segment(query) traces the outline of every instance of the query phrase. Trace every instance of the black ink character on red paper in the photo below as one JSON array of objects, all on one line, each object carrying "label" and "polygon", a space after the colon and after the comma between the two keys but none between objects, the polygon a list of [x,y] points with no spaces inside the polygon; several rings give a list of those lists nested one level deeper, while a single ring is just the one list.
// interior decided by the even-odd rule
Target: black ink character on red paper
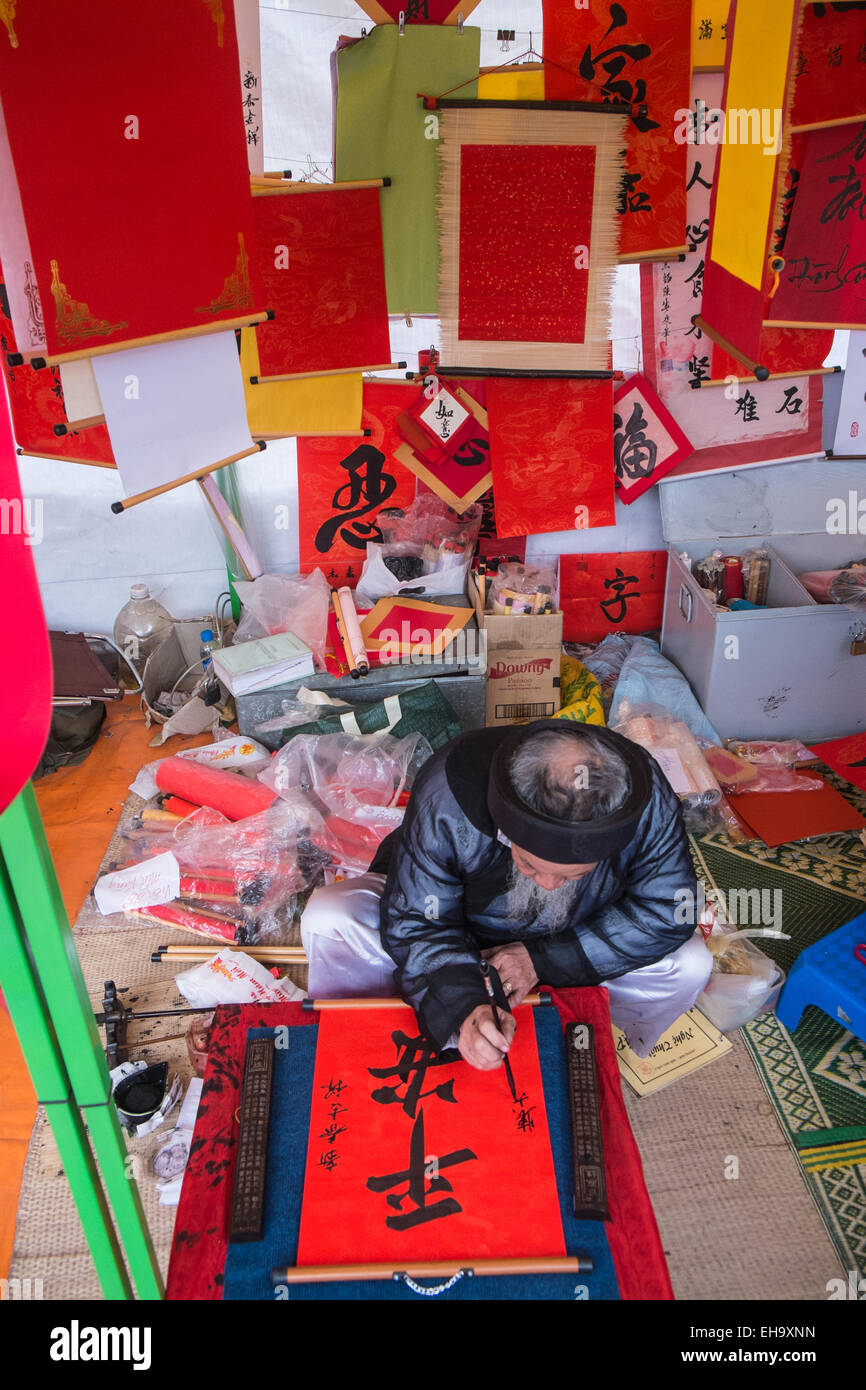
[{"label": "black ink character on red paper", "polygon": [[604,580],[604,588],[614,590],[608,598],[600,601],[600,606],[608,620],[613,623],[620,623],[625,619],[628,600],[641,597],[638,588],[628,593],[627,588],[629,584],[638,585],[638,576],[625,576],[620,568],[616,566],[614,578]]},{"label": "black ink character on red paper", "polygon": [[347,471],[349,478],[334,494],[332,505],[337,509],[337,514],[322,525],[315,536],[315,547],[321,553],[326,553],[334,543],[338,533],[346,543],[360,550],[366,550],[367,541],[381,541],[382,534],[375,522],[360,520],[367,514],[382,507],[396,488],[396,479],[384,470],[386,455],[372,445],[365,444],[356,449],[338,465]]},{"label": "black ink character on red paper", "polygon": [[[653,49],[646,43],[627,43],[623,42],[612,46],[594,56],[589,44],[579,64],[580,75],[587,81],[596,80],[596,70],[600,65],[607,75],[600,88],[602,96],[607,100],[634,105],[646,105],[647,90],[646,81],[640,76],[633,82],[622,75],[629,61],[636,63],[650,56]],[[615,3],[611,5],[609,11],[611,23],[603,39],[608,38],[613,31],[628,24],[628,16],[624,6]],[[660,127],[658,123],[645,116],[632,116],[636,128],[644,132]]]},{"label": "black ink character on red paper", "polygon": [[453,461],[462,466],[471,467],[477,467],[488,462],[489,450],[489,442],[481,438],[469,438],[452,455]]},{"label": "black ink character on red paper", "polygon": [[637,189],[637,185],[643,178],[642,173],[635,173],[625,172],[622,176],[619,189],[617,210],[621,214],[640,212],[653,210],[649,196],[645,191]]},{"label": "black ink character on red paper", "polygon": [[333,1096],[340,1096],[347,1087],[348,1083],[345,1083],[341,1078],[335,1081],[332,1077],[327,1083],[323,1083],[320,1088],[324,1090],[324,1098],[328,1099]]},{"label": "black ink character on red paper", "polygon": [[833,221],[844,222],[850,213],[854,213],[861,221],[866,220],[866,190],[864,190],[862,176],[856,169],[854,164],[849,164],[847,174],[832,175],[828,177],[828,184],[844,184],[842,188],[829,199],[820,216],[822,226]]},{"label": "black ink character on red paper", "polygon": [[454,1077],[427,1091],[422,1090],[428,1068],[450,1064],[441,1060],[427,1041],[421,1037],[410,1037],[398,1029],[390,1035],[397,1050],[397,1058],[392,1066],[381,1068],[368,1068],[369,1074],[378,1079],[397,1077],[396,1084],[378,1088],[371,1093],[373,1100],[382,1105],[399,1104],[407,1115],[414,1120],[419,1102],[432,1094],[449,1104],[457,1104],[453,1093]]},{"label": "black ink character on red paper", "polygon": [[657,444],[644,433],[648,427],[640,401],[636,400],[628,423],[623,431],[623,417],[614,413],[614,460],[616,474],[620,477],[624,476],[632,480],[649,477],[655,467],[657,459]]},{"label": "black ink character on red paper", "polygon": [[[476,1159],[477,1155],[467,1147],[435,1158],[435,1175],[430,1175],[429,1186],[424,1131],[424,1114],[422,1106],[413,1125],[410,1146],[409,1166],[406,1170],[367,1179],[366,1188],[377,1193],[389,1193],[386,1199],[389,1206],[400,1214],[384,1218],[386,1226],[399,1231],[412,1229],[417,1226],[461,1212],[463,1208],[453,1196],[440,1198],[434,1202],[428,1202],[429,1198],[443,1192],[452,1193],[453,1188],[448,1180],[440,1175],[442,1170]],[[403,1183],[408,1184],[403,1192],[390,1192]],[[404,1203],[410,1204],[410,1209],[403,1210]]]},{"label": "black ink character on red paper", "polygon": [[319,1157],[318,1162],[318,1166],[322,1166],[327,1172],[333,1172],[337,1165],[339,1160],[339,1154],[335,1148],[327,1148]]},{"label": "black ink character on red paper", "polygon": [[521,1093],[512,1104],[512,1108],[517,1111],[516,1119],[517,1129],[526,1134],[531,1133],[535,1127],[535,1123],[532,1117],[532,1113],[538,1106],[525,1106],[528,1098],[528,1093]]}]

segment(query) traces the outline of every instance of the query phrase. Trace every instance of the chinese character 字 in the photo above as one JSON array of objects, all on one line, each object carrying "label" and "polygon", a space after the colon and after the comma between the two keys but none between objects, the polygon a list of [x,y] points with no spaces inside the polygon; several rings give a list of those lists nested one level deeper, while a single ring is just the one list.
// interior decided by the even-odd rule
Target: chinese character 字
[{"label": "chinese character \u5b57", "polygon": [[604,588],[614,590],[608,598],[600,601],[600,605],[608,620],[613,623],[622,622],[626,614],[626,606],[629,599],[640,597],[639,589],[635,589],[631,592],[626,592],[628,584],[638,585],[638,576],[625,576],[620,568],[616,566],[614,578],[604,579]]}]

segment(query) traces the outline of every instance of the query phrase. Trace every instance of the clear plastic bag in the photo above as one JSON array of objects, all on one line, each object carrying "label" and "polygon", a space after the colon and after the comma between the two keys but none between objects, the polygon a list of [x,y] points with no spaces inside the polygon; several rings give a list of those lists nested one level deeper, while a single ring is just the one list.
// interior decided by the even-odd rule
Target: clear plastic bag
[{"label": "clear plastic bag", "polygon": [[278,633],[291,632],[310,647],[317,669],[324,670],[324,655],[326,643],[330,590],[327,580],[319,568],[306,575],[265,574],[254,581],[237,581],[235,587],[245,608],[233,640],[235,644]]},{"label": "clear plastic bag", "polygon": [[722,801],[722,791],[715,776],[703,757],[700,747],[687,725],[660,706],[648,704],[632,706],[626,701],[619,706],[617,722],[612,725],[613,729],[646,749],[658,762],[671,786],[685,806],[699,809],[716,806]]},{"label": "clear plastic bag", "polygon": [[727,923],[716,923],[705,941],[714,958],[712,974],[704,991],[698,998],[697,1005],[721,1031],[728,1031],[741,1027],[762,1012],[774,1006],[785,980],[785,973],[776,964],[754,945],[750,938],[791,939],[783,932],[763,928],[739,930]]},{"label": "clear plastic bag", "polygon": [[794,770],[798,763],[814,760],[814,754],[798,740],[768,741],[751,741],[730,739],[726,741],[725,749],[715,750],[717,754],[732,756],[740,765],[737,770],[727,781],[720,770],[721,758],[708,755],[716,771],[724,790],[731,793],[820,791],[826,786],[822,778],[803,775]]},{"label": "clear plastic bag", "polygon": [[500,565],[491,585],[490,608],[493,613],[517,615],[536,614],[552,610],[555,603],[556,585],[556,570],[549,566],[507,562]]}]

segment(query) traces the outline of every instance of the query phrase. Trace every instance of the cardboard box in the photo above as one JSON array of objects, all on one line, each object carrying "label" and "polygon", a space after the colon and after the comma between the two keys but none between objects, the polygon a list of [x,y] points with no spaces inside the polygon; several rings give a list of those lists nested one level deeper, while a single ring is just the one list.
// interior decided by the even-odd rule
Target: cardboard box
[{"label": "cardboard box", "polygon": [[470,579],[469,590],[479,627],[486,634],[487,657],[486,726],[516,724],[556,714],[560,707],[560,674],[563,621],[563,613],[510,616],[484,612],[474,579]]}]

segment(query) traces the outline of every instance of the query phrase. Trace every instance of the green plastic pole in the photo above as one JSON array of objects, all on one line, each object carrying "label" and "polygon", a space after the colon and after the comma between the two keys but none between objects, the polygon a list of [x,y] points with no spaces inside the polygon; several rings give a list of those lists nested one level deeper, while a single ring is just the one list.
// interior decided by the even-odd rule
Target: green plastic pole
[{"label": "green plastic pole", "polygon": [[81,1116],[72,1099],[70,1081],[60,1054],[58,1042],[27,951],[25,936],[4,859],[0,856],[0,983],[40,1104],[44,1104],[105,1298],[111,1299],[132,1299],[132,1289]]},{"label": "green plastic pole", "polygon": [[137,1186],[126,1164],[126,1151],[110,1092],[108,1070],[34,794],[29,783],[0,818],[0,845],[30,954],[78,1107],[84,1112],[129,1268],[140,1299],[161,1299],[164,1295],[163,1283],[145,1219]]}]

